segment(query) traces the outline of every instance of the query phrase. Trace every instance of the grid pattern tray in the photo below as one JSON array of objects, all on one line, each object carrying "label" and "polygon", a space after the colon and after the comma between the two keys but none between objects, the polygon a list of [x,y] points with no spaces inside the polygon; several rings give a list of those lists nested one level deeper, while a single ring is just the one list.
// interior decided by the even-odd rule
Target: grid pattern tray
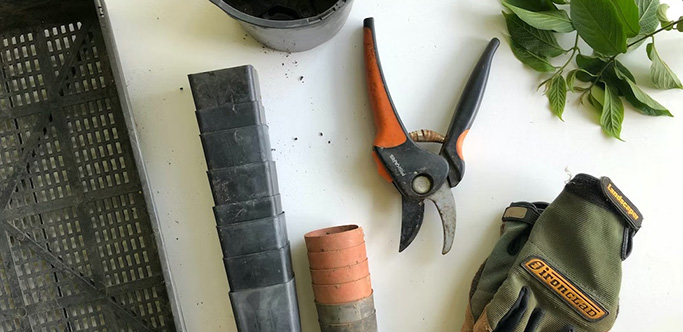
[{"label": "grid pattern tray", "polygon": [[0,203],[3,207],[0,213],[0,331],[181,331],[174,317],[175,307],[168,284],[162,246],[155,230],[157,221],[147,193],[146,182],[130,117],[119,96],[113,68],[115,60],[107,51],[106,33],[100,23],[102,8],[91,1],[24,0],[20,1],[0,0]]}]

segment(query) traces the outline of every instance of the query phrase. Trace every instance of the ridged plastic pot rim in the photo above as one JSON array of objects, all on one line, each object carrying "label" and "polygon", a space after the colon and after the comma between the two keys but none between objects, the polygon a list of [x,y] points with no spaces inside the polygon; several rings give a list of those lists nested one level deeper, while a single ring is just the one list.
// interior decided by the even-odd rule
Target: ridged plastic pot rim
[{"label": "ridged plastic pot rim", "polygon": [[367,259],[359,263],[343,267],[328,269],[310,270],[313,285],[330,285],[348,282],[362,278],[364,276],[369,274],[369,265]]},{"label": "ridged plastic pot rim", "polygon": [[261,18],[247,14],[226,3],[225,0],[212,0],[210,1],[222,9],[229,15],[235,19],[246,23],[266,28],[287,29],[292,29],[310,27],[321,23],[338,11],[342,10],[344,6],[350,5],[353,1],[351,0],[340,0],[338,1],[328,9],[322,13],[311,17],[295,20],[270,20]]},{"label": "ridged plastic pot rim", "polygon": [[369,297],[373,292],[371,282],[371,276],[367,275],[366,277],[351,282],[334,285],[313,285],[314,295],[315,301],[322,304],[340,304],[357,301]]},{"label": "ridged plastic pot rim", "polygon": [[308,252],[320,252],[338,250],[354,247],[364,242],[364,233],[362,227],[355,225],[342,225],[312,231],[304,235],[305,240]]},{"label": "ridged plastic pot rim", "polygon": [[354,0],[339,0],[332,6],[319,15],[296,20],[272,20],[260,18],[240,11],[228,4],[223,0],[210,0],[230,16],[238,21],[245,31],[260,43],[270,48],[285,52],[301,52],[310,50],[325,43],[334,37],[342,28],[348,19]]},{"label": "ridged plastic pot rim", "polygon": [[339,268],[357,264],[367,260],[367,255],[365,242],[363,242],[356,246],[339,250],[320,252],[308,252],[308,256],[310,268],[313,270],[321,270]]},{"label": "ridged plastic pot rim", "polygon": [[321,332],[377,332],[377,325],[376,312],[370,316],[362,320],[343,324],[335,324],[327,325],[322,323],[320,324]]}]

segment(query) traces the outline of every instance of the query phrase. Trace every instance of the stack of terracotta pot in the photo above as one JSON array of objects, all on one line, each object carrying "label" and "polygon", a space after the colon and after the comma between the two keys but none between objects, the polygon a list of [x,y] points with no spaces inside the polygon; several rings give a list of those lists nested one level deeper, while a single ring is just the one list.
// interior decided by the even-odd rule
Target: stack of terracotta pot
[{"label": "stack of terracotta pot", "polygon": [[346,225],[313,231],[305,235],[313,287],[320,324],[322,332],[377,332],[377,327],[373,296],[363,231],[361,227],[354,225]]}]

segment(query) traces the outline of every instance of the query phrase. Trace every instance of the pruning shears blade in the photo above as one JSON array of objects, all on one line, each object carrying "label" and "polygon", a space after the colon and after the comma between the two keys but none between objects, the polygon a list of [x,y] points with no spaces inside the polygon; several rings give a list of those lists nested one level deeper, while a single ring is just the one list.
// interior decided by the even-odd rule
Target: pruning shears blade
[{"label": "pruning shears blade", "polygon": [[400,243],[399,248],[400,253],[410,245],[417,235],[421,227],[424,216],[424,200],[416,200],[403,196],[402,203],[402,222]]},{"label": "pruning shears blade", "polygon": [[446,181],[438,191],[426,198],[435,204],[442,220],[444,241],[443,244],[442,254],[445,255],[451,250],[454,240],[456,225],[456,212],[454,196],[448,183]]}]

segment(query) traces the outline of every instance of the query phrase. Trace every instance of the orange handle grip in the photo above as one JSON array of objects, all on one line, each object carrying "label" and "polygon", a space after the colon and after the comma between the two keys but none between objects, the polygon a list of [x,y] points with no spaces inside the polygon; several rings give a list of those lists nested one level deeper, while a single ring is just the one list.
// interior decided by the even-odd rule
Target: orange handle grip
[{"label": "orange handle grip", "polygon": [[407,133],[397,115],[392,101],[384,80],[383,74],[377,51],[374,29],[374,20],[371,18],[367,18],[364,23],[364,54],[366,66],[367,82],[368,90],[374,117],[377,133],[373,144],[378,147],[389,148],[398,146],[404,143],[408,138]]}]

